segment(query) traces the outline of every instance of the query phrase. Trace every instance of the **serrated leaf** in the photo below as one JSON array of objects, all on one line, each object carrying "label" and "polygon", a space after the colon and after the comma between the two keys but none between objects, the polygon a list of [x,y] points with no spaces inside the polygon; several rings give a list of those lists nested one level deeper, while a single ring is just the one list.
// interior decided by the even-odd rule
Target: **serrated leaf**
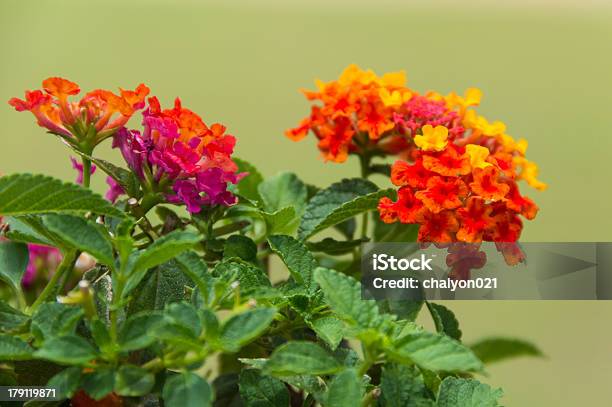
[{"label": "serrated leaf", "polygon": [[271,287],[270,281],[265,273],[261,269],[243,261],[233,258],[235,259],[225,259],[216,265],[214,271],[215,275],[220,278],[220,279],[229,283],[236,281],[240,283],[239,289],[243,292],[247,294],[256,289],[262,287]]},{"label": "serrated leaf", "polygon": [[488,385],[473,379],[466,379],[451,377],[447,377],[442,382],[440,386],[437,407],[496,407],[500,405],[497,401],[503,396],[503,392],[500,388],[494,389]]},{"label": "serrated leaf", "polygon": [[[173,325],[180,327],[182,331],[188,334],[191,338],[195,339],[200,335],[202,328],[199,314],[192,304],[182,301],[184,302],[178,302],[167,304],[163,315],[166,322]],[[163,329],[167,328],[166,324]]]},{"label": "serrated leaf", "polygon": [[111,354],[114,349],[113,341],[110,336],[110,333],[106,325],[100,320],[96,318],[90,321],[89,320],[90,331],[95,343],[100,350],[107,353]]},{"label": "serrated leaf", "polygon": [[156,337],[152,333],[154,327],[162,322],[163,318],[160,314],[145,312],[130,316],[122,326],[119,337],[119,346],[124,351],[131,351],[148,347],[156,341]]},{"label": "serrated leaf", "polygon": [[294,207],[286,207],[270,213],[266,212],[260,213],[266,224],[267,230],[267,234],[290,234],[294,233],[299,221],[299,218]]},{"label": "serrated leaf", "polygon": [[393,348],[388,350],[389,356],[401,362],[413,362],[419,366],[429,370],[454,372],[461,371],[481,371],[483,367],[482,363],[469,348],[463,345],[457,341],[445,335],[435,334],[425,331],[422,331],[405,335],[394,344]]},{"label": "serrated leaf", "polygon": [[355,248],[368,241],[368,239],[358,239],[343,241],[339,241],[335,239],[329,237],[317,242],[307,242],[306,244],[308,249],[313,252],[321,252],[332,255],[340,255],[349,253],[353,252]]},{"label": "serrated leaf", "polygon": [[31,327],[31,331],[40,342],[57,336],[63,336],[74,333],[78,323],[84,315],[83,308],[58,303],[48,302],[40,305],[32,317]]},{"label": "serrated leaf", "polygon": [[145,276],[135,290],[128,308],[128,314],[134,314],[142,311],[159,310],[163,309],[168,303],[185,300],[185,286],[191,284],[189,280],[181,270],[175,261],[170,261],[155,268],[147,272]]},{"label": "serrated leaf", "polygon": [[54,246],[53,242],[47,237],[35,230],[27,221],[27,217],[7,217],[2,221],[9,226],[9,230],[5,234],[8,239],[15,242],[32,243],[49,246]]},{"label": "serrated leaf", "polygon": [[155,384],[155,378],[153,374],[140,367],[132,365],[123,365],[117,370],[115,377],[114,390],[118,395],[126,397],[136,397],[145,395],[149,393]]},{"label": "serrated leaf", "polygon": [[486,364],[493,363],[512,358],[523,356],[542,357],[543,355],[541,351],[533,344],[523,340],[511,338],[486,338],[470,346],[472,350],[481,361]]},{"label": "serrated leaf", "polygon": [[276,313],[276,308],[255,308],[233,316],[223,324],[219,340],[222,347],[230,351],[237,351],[241,347],[258,337],[270,324],[273,320]]},{"label": "serrated leaf", "polygon": [[248,162],[239,158],[233,157],[233,161],[237,164],[239,173],[249,173],[239,181],[237,185],[237,190],[238,194],[252,201],[259,202],[261,198],[258,191],[258,187],[264,179],[255,166]]},{"label": "serrated leaf", "polygon": [[57,392],[56,396],[60,399],[69,398],[80,388],[81,374],[81,368],[72,366],[65,369],[58,373],[49,380],[47,384],[47,387],[55,388]]},{"label": "serrated leaf", "polygon": [[253,240],[245,236],[239,235],[231,235],[226,241],[224,245],[223,256],[227,258],[232,257],[237,257],[249,262],[255,262],[257,253],[257,247]]},{"label": "serrated leaf", "polygon": [[90,190],[73,183],[65,183],[59,180],[41,175],[19,174],[8,176],[0,177],[0,215],[13,216],[36,214],[60,213],[69,214],[84,214],[90,212],[122,218],[127,216],[99,195],[94,193]]},{"label": "serrated leaf", "polygon": [[323,316],[315,319],[307,323],[323,341],[329,345],[330,349],[334,350],[338,345],[344,336],[344,323],[336,317],[332,316]]},{"label": "serrated leaf", "polygon": [[13,308],[2,300],[0,300],[0,332],[6,332],[11,331],[23,325],[27,322],[29,318],[19,310]]},{"label": "serrated leaf", "polygon": [[61,364],[85,364],[89,362],[97,356],[97,352],[84,338],[74,335],[66,335],[68,336],[55,337],[45,341],[42,347],[33,354],[38,358],[47,360]]},{"label": "serrated leaf", "polygon": [[286,207],[293,207],[296,213],[300,214],[306,201],[307,195],[307,187],[295,174],[288,172],[282,172],[261,182],[258,186],[258,191],[262,199],[264,210],[269,213],[275,212]]},{"label": "serrated leaf", "polygon": [[133,253],[130,257],[130,264],[128,278],[123,294],[125,296],[138,285],[148,270],[154,267],[169,261],[180,254],[190,249],[201,241],[201,237],[195,233],[180,231],[176,231],[164,236],[157,240],[146,249]]},{"label": "serrated leaf", "polygon": [[454,313],[444,306],[444,305],[427,302],[427,306],[429,310],[436,327],[437,332],[445,334],[454,339],[459,340],[461,339],[462,333],[459,327],[459,323],[454,314]]},{"label": "serrated leaf", "polygon": [[208,268],[206,264],[198,254],[192,251],[188,251],[179,255],[176,259],[176,263],[180,269],[196,286],[199,290],[206,305],[209,305],[213,295],[214,295],[212,277],[208,270]]},{"label": "serrated leaf", "polygon": [[363,390],[362,389],[362,382],[355,369],[346,369],[335,376],[330,385],[327,396],[327,401],[326,406],[333,407],[352,407],[360,404]]},{"label": "serrated leaf", "polygon": [[3,334],[0,334],[0,361],[20,360],[31,359],[33,350],[28,343],[17,337],[12,336]]},{"label": "serrated leaf", "polygon": [[289,393],[285,385],[279,379],[264,375],[260,371],[253,369],[245,369],[240,373],[239,384],[239,389],[241,397],[244,402],[246,407],[284,407],[289,405]]},{"label": "serrated leaf", "polygon": [[165,407],[211,407],[213,396],[211,386],[203,379],[194,373],[188,372],[182,372],[167,379],[163,388],[163,398]]},{"label": "serrated leaf", "polygon": [[267,361],[264,366],[264,373],[270,374],[276,376],[284,376],[301,375],[305,374],[312,375],[329,374],[334,373],[342,369],[342,365],[331,355],[317,344],[311,342],[297,341],[290,341],[276,348]]},{"label": "serrated leaf", "polygon": [[364,329],[376,327],[381,322],[381,318],[378,307],[374,301],[370,300],[362,300],[360,283],[350,277],[332,270],[321,268],[315,269],[315,279],[323,291],[326,299],[333,311],[342,319],[350,324]]},{"label": "serrated leaf", "polygon": [[303,285],[308,289],[313,288],[313,275],[314,271],[317,266],[317,261],[303,244],[290,236],[282,235],[269,236],[268,240],[271,250],[277,254],[286,266],[294,280],[299,284]]},{"label": "serrated leaf", "polygon": [[25,244],[8,241],[0,241],[0,280],[2,280],[9,284],[15,291],[21,291],[21,280],[26,270],[29,260],[29,254],[27,246]]},{"label": "serrated leaf", "polygon": [[115,383],[115,372],[112,368],[102,367],[94,371],[83,375],[81,379],[83,390],[92,398],[97,401],[102,399],[113,391]]},{"label": "serrated leaf", "polygon": [[423,380],[419,375],[414,366],[410,366],[388,363],[383,366],[380,385],[381,395],[379,399],[381,406],[390,407],[400,406],[409,407],[418,407],[435,406],[435,401],[430,398],[431,394],[427,389]]},{"label": "serrated leaf", "polygon": [[308,202],[298,230],[298,236],[301,240],[305,240],[316,233],[327,228],[344,222],[360,213],[376,209],[380,197],[390,195],[393,190],[383,190],[379,191],[376,185],[369,181],[359,178],[357,179],[345,179],[338,183],[333,184],[329,187],[320,191]]},{"label": "serrated leaf", "polygon": [[42,222],[47,229],[61,239],[63,246],[72,248],[89,253],[100,262],[111,267],[114,267],[113,249],[108,234],[102,225],[95,224],[84,219],[69,215],[50,214],[42,217]]}]

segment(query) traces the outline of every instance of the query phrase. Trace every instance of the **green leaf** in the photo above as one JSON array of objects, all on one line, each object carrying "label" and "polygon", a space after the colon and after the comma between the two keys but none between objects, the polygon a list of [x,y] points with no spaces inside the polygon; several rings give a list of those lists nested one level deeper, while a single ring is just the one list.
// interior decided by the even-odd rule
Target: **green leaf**
[{"label": "green leaf", "polygon": [[184,274],[196,285],[204,299],[204,304],[209,305],[213,295],[214,295],[212,277],[208,270],[208,268],[206,264],[198,254],[192,251],[188,251],[179,255],[176,259],[176,263]]},{"label": "green leaf", "polygon": [[275,378],[261,374],[260,370],[252,369],[245,369],[240,373],[239,384],[240,394],[244,402],[246,407],[285,407],[289,405],[289,393],[286,386],[279,380]]},{"label": "green leaf", "polygon": [[90,159],[95,165],[114,179],[130,197],[134,197],[138,199],[142,196],[142,192],[140,190],[140,183],[137,177],[133,172],[117,166],[107,161],[98,158],[90,157],[85,155],[85,157]]},{"label": "green leaf", "polygon": [[293,207],[298,215],[301,213],[307,198],[307,187],[295,174],[288,172],[282,172],[263,181],[258,187],[258,191],[262,199],[264,210],[269,213],[275,212],[286,207]]},{"label": "green leaf", "polygon": [[157,240],[147,248],[138,252],[132,254],[129,261],[131,266],[126,285],[123,294],[126,295],[138,285],[148,270],[156,266],[167,262],[182,253],[190,249],[201,241],[201,236],[190,232],[179,231],[175,231]]},{"label": "green leaf", "polygon": [[259,214],[265,221],[268,235],[277,234],[290,234],[294,233],[299,221],[296,211],[293,207],[286,207],[270,213],[266,212],[260,212]]},{"label": "green leaf", "polygon": [[96,318],[89,322],[90,327],[90,331],[95,342],[99,349],[103,352],[110,354],[112,354],[114,347],[109,331],[106,325],[100,320]]},{"label": "green leaf", "polygon": [[83,316],[84,313],[82,308],[58,303],[48,302],[40,305],[33,316],[31,324],[31,331],[39,342],[53,337],[69,335],[75,332],[76,326]]},{"label": "green leaf", "polygon": [[403,406],[406,407],[424,407],[428,406],[435,407],[435,402],[430,397],[431,395],[427,389],[423,380],[413,366],[399,365],[401,364],[386,363],[382,369],[381,382],[380,386],[381,390],[380,405],[387,407]]},{"label": "green leaf", "polygon": [[216,265],[214,271],[215,275],[222,280],[230,283],[238,280],[240,286],[241,293],[248,293],[258,288],[265,287],[271,287],[270,281],[266,274],[261,269],[243,261],[233,258],[235,259],[225,259]]},{"label": "green leaf", "polygon": [[23,325],[27,322],[29,318],[24,314],[20,311],[13,308],[2,300],[0,300],[0,332],[6,332],[11,331],[18,328]]},{"label": "green leaf", "polygon": [[380,197],[390,195],[392,190],[383,190],[379,191],[376,185],[369,181],[359,178],[357,179],[345,179],[338,183],[333,184],[329,187],[320,191],[308,202],[298,230],[298,236],[301,240],[305,240],[316,233],[327,228],[346,221],[360,213],[376,209]]},{"label": "green leaf", "polygon": [[336,349],[336,348],[344,336],[344,323],[335,316],[324,316],[315,319],[307,323],[323,341],[327,343],[332,350]]},{"label": "green leaf", "polygon": [[275,376],[287,376],[307,374],[312,375],[329,374],[334,373],[342,369],[342,365],[331,355],[325,350],[315,343],[300,341],[290,341],[276,348],[264,366],[264,373],[271,374]]},{"label": "green leaf", "polygon": [[124,351],[131,351],[145,348],[154,343],[157,339],[152,333],[154,327],[162,323],[163,319],[162,315],[155,313],[144,312],[130,316],[122,326],[119,337],[119,346]]},{"label": "green leaf", "polygon": [[426,302],[427,306],[429,310],[438,332],[445,334],[454,339],[459,340],[461,339],[462,333],[459,327],[459,323],[454,314],[454,313],[444,306],[440,304],[430,303],[432,302]]},{"label": "green leaf", "polygon": [[326,406],[333,407],[353,407],[360,404],[362,393],[362,382],[355,369],[346,369],[335,376],[330,385],[327,396],[327,402]]},{"label": "green leaf", "polygon": [[118,395],[126,397],[134,397],[146,395],[151,391],[155,383],[155,378],[153,374],[140,367],[132,365],[124,365],[120,367],[115,376],[114,390]]},{"label": "green leaf", "polygon": [[65,336],[52,338],[45,341],[42,347],[33,354],[38,358],[44,359],[61,364],[85,364],[93,359],[98,355],[96,351],[84,338],[74,335],[67,335]]},{"label": "green leaf", "polygon": [[[164,312],[164,319],[170,324],[177,326],[179,326],[182,331],[188,333],[190,337],[195,339],[200,335],[202,328],[199,314],[198,313],[192,304],[185,302],[174,302],[166,305]],[[163,329],[167,329],[165,325]]]},{"label": "green leaf", "polygon": [[19,360],[23,360],[32,358],[32,352],[33,350],[28,343],[17,337],[12,336],[4,334],[0,334],[0,361]]},{"label": "green leaf", "polygon": [[223,324],[219,340],[222,347],[230,351],[237,351],[241,347],[258,337],[263,331],[267,329],[270,324],[273,320],[276,313],[276,308],[254,308],[240,314],[232,316]]},{"label": "green leaf", "polygon": [[69,215],[50,214],[43,217],[42,222],[46,228],[60,238],[64,246],[77,249],[81,251],[87,252],[97,259],[99,262],[114,268],[113,249],[108,234],[102,225],[95,224],[84,219]]},{"label": "green leaf", "polygon": [[361,295],[361,287],[360,283],[350,277],[332,270],[321,268],[315,269],[315,279],[323,291],[326,299],[333,311],[342,319],[351,324],[364,329],[377,327],[382,319],[380,315],[378,307],[374,300],[362,300]]},{"label": "green leaf", "polygon": [[310,251],[315,252],[321,252],[332,255],[340,255],[350,253],[352,253],[356,247],[368,241],[368,239],[358,239],[343,241],[339,241],[329,237],[328,237],[318,242],[307,242],[306,245]]},{"label": "green leaf", "polygon": [[375,223],[373,239],[374,242],[416,242],[418,234],[419,226],[418,224],[410,224],[396,223],[388,224],[381,221],[379,216],[375,216]]},{"label": "green leaf", "polygon": [[189,372],[182,372],[167,379],[163,389],[163,398],[165,407],[208,407],[212,405],[213,396],[211,386],[204,380],[196,374]]},{"label": "green leaf", "polygon": [[390,312],[395,315],[400,319],[411,321],[415,321],[418,316],[421,309],[424,301],[416,300],[398,300],[390,299],[386,301],[389,313]]},{"label": "green leaf", "polygon": [[313,288],[313,275],[314,271],[317,266],[317,261],[303,244],[290,236],[282,235],[269,236],[268,240],[270,247],[281,259],[287,267],[293,278],[297,283],[305,285],[307,289]]},{"label": "green leaf", "polygon": [[27,217],[7,217],[2,220],[9,226],[9,230],[4,234],[8,239],[15,242],[32,243],[49,246],[53,246],[55,244],[49,238],[33,228],[29,223]]},{"label": "green leaf", "polygon": [[103,367],[92,372],[82,375],[82,387],[89,396],[95,400],[100,400],[102,399],[113,391],[115,384],[115,372],[111,368]]},{"label": "green leaf", "polygon": [[245,236],[239,235],[231,235],[226,241],[224,247],[223,256],[227,258],[233,257],[237,257],[249,262],[255,262],[257,253],[257,247],[253,240]]},{"label": "green leaf", "polygon": [[512,358],[523,356],[543,357],[543,353],[533,344],[523,340],[511,338],[486,338],[470,346],[472,350],[481,361],[486,364],[493,363]]},{"label": "green leaf", "polygon": [[495,389],[474,379],[466,379],[451,377],[447,377],[442,382],[439,391],[437,407],[496,407],[500,405],[497,401],[503,396],[503,392],[500,388]]},{"label": "green leaf", "polygon": [[258,202],[261,201],[261,197],[258,191],[258,187],[264,179],[255,166],[248,162],[239,158],[233,157],[233,161],[237,164],[239,173],[249,173],[245,177],[240,180],[237,185],[237,190],[238,194],[252,201]]},{"label": "green leaf", "polygon": [[49,380],[47,384],[47,387],[55,388],[57,392],[56,396],[60,399],[70,398],[80,387],[81,377],[81,367],[72,366],[65,369],[58,373]]},{"label": "green leaf", "polygon": [[12,216],[35,214],[61,213],[68,214],[84,214],[90,212],[122,218],[127,216],[99,195],[94,193],[90,190],[73,183],[65,183],[59,180],[41,175],[19,174],[8,176],[0,177],[0,215]]},{"label": "green leaf", "polygon": [[129,305],[128,314],[134,314],[142,311],[151,310],[161,310],[169,303],[185,300],[185,286],[191,284],[189,280],[182,271],[175,261],[170,261],[148,272],[134,291],[133,298]]},{"label": "green leaf", "polygon": [[469,348],[463,345],[457,341],[445,335],[435,334],[425,331],[408,334],[400,339],[394,344],[393,348],[388,350],[389,356],[401,362],[413,362],[419,366],[429,370],[454,372],[459,371],[481,371],[483,367],[482,363]]},{"label": "green leaf", "polygon": [[4,280],[7,283],[17,292],[21,292],[21,280],[29,262],[29,255],[27,246],[22,243],[17,243],[9,241],[0,242],[0,280]]}]

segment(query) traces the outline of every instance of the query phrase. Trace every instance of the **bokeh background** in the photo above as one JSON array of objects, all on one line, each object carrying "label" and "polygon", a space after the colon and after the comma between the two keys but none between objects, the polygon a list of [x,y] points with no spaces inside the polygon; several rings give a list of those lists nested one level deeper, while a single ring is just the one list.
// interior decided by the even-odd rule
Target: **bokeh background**
[{"label": "bokeh background", "polygon": [[[82,89],[132,87],[143,81],[167,105],[179,94],[186,106],[201,114],[206,122],[223,122],[238,139],[237,155],[254,163],[267,176],[286,169],[297,172],[305,181],[322,186],[346,176],[357,175],[356,162],[339,165],[322,163],[312,140],[292,144],[282,132],[307,114],[307,103],[297,89],[312,86],[314,78],[333,79],[351,62],[381,72],[406,69],[411,87],[422,91],[434,89],[444,93],[476,85],[485,95],[480,110],[487,118],[505,121],[511,135],[529,139],[528,157],[541,165],[541,178],[551,186],[545,193],[530,192],[542,209],[537,219],[525,226],[524,241],[609,241],[612,237],[612,168],[612,11],[606,1],[585,0],[490,2],[481,1],[439,2],[384,0],[247,1],[205,2],[193,0],[88,0],[0,0],[0,101],[22,95],[25,89],[38,88],[45,77],[59,75],[78,82]],[[467,342],[489,335],[518,336],[534,341],[546,352],[547,359],[521,359],[492,366],[484,380],[504,387],[507,406],[608,406],[612,395],[612,302],[512,302],[455,302],[448,305],[458,314]],[[36,126],[30,114],[16,114],[8,105],[0,106],[0,172],[46,173],[66,179],[74,178],[66,148]],[[97,174],[92,185],[102,192],[104,178]],[[119,158],[107,145],[99,154]]]}]

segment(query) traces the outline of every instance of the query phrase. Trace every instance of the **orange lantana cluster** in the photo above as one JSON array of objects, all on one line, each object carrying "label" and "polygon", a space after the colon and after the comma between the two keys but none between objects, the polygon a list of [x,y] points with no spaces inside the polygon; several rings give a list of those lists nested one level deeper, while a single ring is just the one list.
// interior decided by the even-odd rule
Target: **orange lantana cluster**
[{"label": "orange lantana cluster", "polygon": [[318,82],[318,92],[304,92],[309,99],[322,102],[312,106],[310,115],[296,128],[287,131],[287,135],[294,140],[302,139],[311,129],[319,141],[319,147],[325,159],[342,163],[349,154],[396,155],[400,158],[391,168],[391,181],[399,187],[397,200],[382,198],[378,207],[382,221],[387,223],[400,222],[420,225],[418,241],[439,243],[458,242],[478,243],[482,241],[517,242],[522,229],[521,217],[533,220],[538,210],[534,202],[520,194],[517,182],[522,179],[537,189],[543,189],[547,186],[537,179],[537,166],[525,158],[526,140],[516,140],[507,134],[505,125],[500,121],[490,122],[473,109],[479,105],[482,94],[478,89],[471,88],[462,96],[454,93],[444,96],[435,92],[419,93],[405,86],[405,76],[400,72],[377,77],[372,71],[364,71],[352,64],[344,71],[339,80],[326,83]]},{"label": "orange lantana cluster", "polygon": [[310,116],[302,120],[298,127],[286,131],[286,136],[295,141],[302,140],[311,130],[319,140],[318,147],[327,161],[344,162],[350,153],[361,153],[365,149],[375,147],[384,153],[396,153],[407,146],[402,137],[392,136],[396,126],[393,115],[399,106],[411,98],[411,91],[405,87],[405,76],[403,72],[388,73],[379,78],[373,71],[363,71],[354,65],[350,65],[342,74],[338,80],[325,83],[317,80],[318,91],[303,91],[309,100],[319,100],[322,105],[313,105]]}]

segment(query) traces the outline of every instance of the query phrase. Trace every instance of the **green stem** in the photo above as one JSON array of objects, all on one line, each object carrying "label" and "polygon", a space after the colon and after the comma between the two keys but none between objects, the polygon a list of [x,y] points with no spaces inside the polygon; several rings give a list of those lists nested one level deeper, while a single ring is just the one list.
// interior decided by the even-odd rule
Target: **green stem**
[{"label": "green stem", "polygon": [[[371,157],[366,150],[359,156],[361,171],[361,177],[366,180],[370,174],[370,167]],[[368,227],[369,213],[365,211],[362,215],[361,232],[361,237],[362,239],[367,237]]]},{"label": "green stem", "polygon": [[90,160],[84,157],[82,157],[83,173],[83,181],[82,185],[87,188],[90,186],[91,170],[92,165]]},{"label": "green stem", "polygon": [[118,342],[117,341],[118,311],[118,303],[121,301],[122,293],[124,287],[123,274],[123,269],[117,277],[116,281],[117,281],[116,287],[114,287],[112,299],[111,303],[110,318],[110,335],[114,343]]},{"label": "green stem", "polygon": [[77,251],[72,250],[65,253],[61,263],[41,293],[29,309],[29,313],[33,314],[40,305],[45,302],[50,295],[55,292],[57,283],[61,280],[63,275],[71,271],[74,267],[77,257]]}]

